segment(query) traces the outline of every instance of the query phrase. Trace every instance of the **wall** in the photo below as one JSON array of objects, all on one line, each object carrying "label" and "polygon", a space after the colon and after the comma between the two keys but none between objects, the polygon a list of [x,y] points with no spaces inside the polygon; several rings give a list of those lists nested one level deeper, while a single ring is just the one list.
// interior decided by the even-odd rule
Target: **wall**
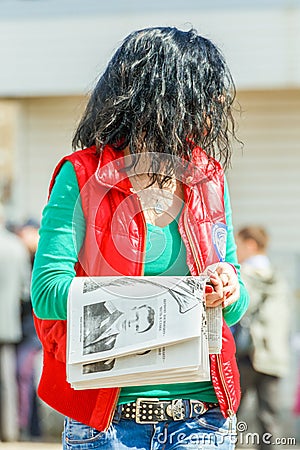
[{"label": "wall", "polygon": [[203,35],[213,40],[225,54],[239,89],[258,89],[281,88],[300,86],[300,60],[298,56],[300,33],[300,3],[289,0],[279,3],[271,2],[257,3],[242,1],[238,7],[227,1],[224,9],[213,7],[213,2],[195,1],[186,1],[181,7],[170,0],[161,3],[158,9],[148,7],[152,2],[139,2],[140,6],[135,8],[120,0],[103,7],[103,2],[98,2],[98,8],[79,13],[72,5],[68,15],[63,13],[64,0],[60,6],[55,1],[35,2],[19,2],[18,15],[14,6],[16,0],[10,0],[5,7],[10,9],[10,14],[0,14],[0,96],[18,97],[22,96],[81,95],[91,87],[97,74],[102,71],[113,52],[127,34],[137,29],[152,26],[175,26],[186,30],[193,26]]},{"label": "wall", "polygon": [[28,217],[40,218],[42,209],[47,199],[47,192],[52,172],[60,158],[64,155],[71,152],[71,142],[73,133],[85,104],[83,97],[52,97],[50,98],[35,98],[21,99],[17,100],[19,113],[18,118],[18,134],[16,138],[14,195],[10,210],[12,219],[19,220]]},{"label": "wall", "polygon": [[228,177],[232,195],[232,203],[235,227],[249,223],[260,223],[269,229],[271,236],[271,250],[276,258],[284,264],[289,276],[295,280],[295,288],[300,290],[300,285],[295,272],[300,270],[300,236],[299,232],[300,214],[300,129],[299,125],[300,113],[300,90],[273,90],[268,91],[245,91],[239,93],[238,98],[243,111],[242,116],[238,120],[240,128],[239,135],[244,143],[244,150],[235,153],[232,170],[229,171]]}]

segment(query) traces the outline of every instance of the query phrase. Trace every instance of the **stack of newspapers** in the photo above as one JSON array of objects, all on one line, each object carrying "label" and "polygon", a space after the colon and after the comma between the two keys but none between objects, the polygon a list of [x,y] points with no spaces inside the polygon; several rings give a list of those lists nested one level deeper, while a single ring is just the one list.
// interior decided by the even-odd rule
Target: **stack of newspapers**
[{"label": "stack of newspapers", "polygon": [[210,380],[209,353],[219,353],[221,348],[221,333],[222,313],[221,308],[205,308],[204,295],[207,276],[165,277],[75,277],[71,286],[68,301],[67,360],[67,378],[73,389],[85,389],[199,381]]}]

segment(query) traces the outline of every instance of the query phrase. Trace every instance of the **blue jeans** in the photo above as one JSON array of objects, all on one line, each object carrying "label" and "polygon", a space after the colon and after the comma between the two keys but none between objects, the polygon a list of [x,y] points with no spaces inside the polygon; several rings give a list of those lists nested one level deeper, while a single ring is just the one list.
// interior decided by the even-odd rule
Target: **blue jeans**
[{"label": "blue jeans", "polygon": [[88,450],[92,449],[115,450],[196,450],[233,450],[236,442],[236,416],[226,419],[222,415],[219,408],[213,408],[197,418],[188,419],[183,421],[174,421],[160,422],[154,425],[146,424],[138,424],[134,421],[124,419],[120,419],[116,424],[114,421],[106,432],[100,432],[94,429],[69,418],[65,418],[65,425],[63,435],[63,450]]}]

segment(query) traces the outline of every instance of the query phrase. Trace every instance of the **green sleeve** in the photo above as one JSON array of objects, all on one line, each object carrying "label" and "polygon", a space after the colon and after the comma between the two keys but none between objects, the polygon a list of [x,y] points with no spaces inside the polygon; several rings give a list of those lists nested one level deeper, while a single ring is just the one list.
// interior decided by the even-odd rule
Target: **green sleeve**
[{"label": "green sleeve", "polygon": [[234,236],[233,226],[232,221],[232,216],[229,192],[227,182],[225,179],[224,199],[225,209],[227,228],[227,233],[226,256],[225,261],[233,264],[236,269],[239,281],[240,287],[240,296],[239,300],[234,303],[223,309],[223,315],[226,322],[228,326],[231,326],[238,322],[243,315],[246,311],[249,303],[249,296],[244,284],[241,278],[240,267],[237,260],[236,247]]},{"label": "green sleeve", "polygon": [[31,290],[33,308],[35,313],[39,318],[48,319],[67,319],[67,298],[70,285],[75,275],[74,266],[78,259],[77,255],[81,247],[85,233],[85,223],[80,200],[79,189],[75,172],[71,162],[65,162],[56,178],[48,203],[44,209],[41,223],[39,244],[35,257],[32,279]]}]

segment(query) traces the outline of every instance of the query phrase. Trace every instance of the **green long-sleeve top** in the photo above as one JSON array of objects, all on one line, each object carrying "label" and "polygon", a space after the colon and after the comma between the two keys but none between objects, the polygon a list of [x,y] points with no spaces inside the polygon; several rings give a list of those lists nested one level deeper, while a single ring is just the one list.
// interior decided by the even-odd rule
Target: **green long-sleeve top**
[{"label": "green long-sleeve top", "polygon": [[[67,298],[70,285],[75,275],[74,266],[78,259],[78,253],[84,240],[85,230],[85,221],[80,202],[80,194],[75,172],[71,162],[66,162],[62,167],[55,181],[48,203],[44,209],[40,231],[40,239],[35,259],[32,277],[32,298],[33,308],[37,316],[44,319],[67,319]],[[144,275],[188,275],[188,269],[186,264],[185,251],[175,219],[169,226],[162,228],[147,224],[147,239]],[[189,398],[200,399],[204,401],[216,401],[213,388],[210,382],[170,385],[122,388],[120,402],[133,401],[136,397],[154,396],[166,399],[177,398]],[[248,295],[240,276],[240,268],[237,262],[236,249],[233,232],[230,203],[227,184],[225,182],[224,198],[227,228],[226,260],[236,267],[241,289],[240,300],[223,309],[224,318],[229,326],[237,322],[244,313],[248,305]]]}]

